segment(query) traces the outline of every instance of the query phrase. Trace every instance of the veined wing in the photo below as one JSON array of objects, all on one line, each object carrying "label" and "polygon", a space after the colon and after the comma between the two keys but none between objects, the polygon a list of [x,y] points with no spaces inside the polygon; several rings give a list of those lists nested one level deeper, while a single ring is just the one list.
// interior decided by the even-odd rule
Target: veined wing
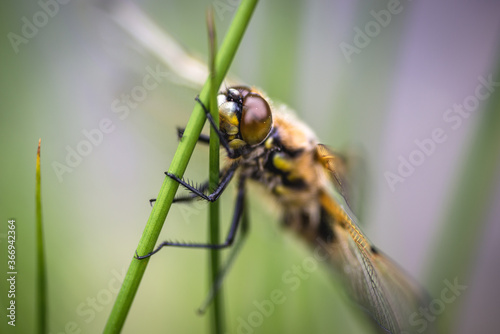
[{"label": "veined wing", "polygon": [[[320,199],[321,205],[331,218],[329,222],[333,232],[333,239],[330,244],[332,261],[337,270],[344,278],[352,297],[361,308],[373,318],[380,328],[381,332],[397,334],[406,333],[417,333],[417,328],[411,326],[411,315],[418,310],[420,306],[429,305],[426,293],[400,268],[392,261],[371,245],[367,239],[356,224],[352,215],[326,192],[321,194]],[[332,153],[325,146],[321,145],[318,148],[318,157],[323,158],[323,165],[331,175],[336,188],[345,184],[339,173],[335,173],[336,162]]]},{"label": "veined wing", "polygon": [[371,316],[380,327],[382,332],[395,334],[406,333],[416,333],[418,328],[411,328],[411,314],[418,311],[419,306],[428,305],[425,292],[393,262],[370,244],[351,218],[334,199],[323,193],[321,200],[322,205],[332,218],[331,224],[333,232],[333,239],[329,245],[331,249],[331,257],[336,268],[345,279],[352,297],[361,308]]},{"label": "veined wing", "polygon": [[351,191],[350,186],[348,182],[347,177],[348,168],[346,159],[341,155],[336,153],[331,150],[326,146],[322,144],[318,144],[316,148],[316,158],[331,175],[333,184],[335,188],[342,196],[348,205],[350,206],[351,195]]}]

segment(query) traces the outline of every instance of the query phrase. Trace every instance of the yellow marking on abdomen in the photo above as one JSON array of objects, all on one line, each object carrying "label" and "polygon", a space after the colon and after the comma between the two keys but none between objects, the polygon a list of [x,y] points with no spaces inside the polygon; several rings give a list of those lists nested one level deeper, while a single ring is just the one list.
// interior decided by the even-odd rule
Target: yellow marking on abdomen
[{"label": "yellow marking on abdomen", "polygon": [[334,201],[331,197],[324,193],[320,194],[320,201],[324,208],[331,214],[335,221],[342,225],[346,227],[353,240],[361,247],[366,250],[370,250],[370,245],[369,243],[362,233],[357,227],[352,220],[347,214],[340,206],[337,202]]}]

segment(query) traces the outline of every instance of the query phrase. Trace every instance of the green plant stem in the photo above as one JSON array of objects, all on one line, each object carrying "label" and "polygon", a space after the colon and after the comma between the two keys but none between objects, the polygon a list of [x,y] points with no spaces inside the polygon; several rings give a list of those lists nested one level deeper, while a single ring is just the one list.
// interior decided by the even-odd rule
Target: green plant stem
[{"label": "green plant stem", "polygon": [[40,138],[38,146],[36,162],[36,236],[37,258],[37,329],[39,334],[43,334],[47,332],[47,297],[46,270],[44,248],[43,238],[41,192],[41,167],[40,160],[41,140]]},{"label": "green plant stem", "polygon": [[[216,58],[215,66],[217,70],[215,78],[215,85],[219,88],[227,72],[237,50],[258,0],[243,0],[240,5],[230,26]],[[148,263],[150,259],[138,260],[133,258],[130,265],[106,325],[103,333],[120,333]],[[147,254],[153,250],[179,185],[179,184],[166,176],[162,185],[137,248],[137,254],[142,255]],[[183,137],[179,144],[168,171],[182,178],[206,119],[204,112],[200,104],[196,103],[194,109],[186,127]],[[200,94],[200,99],[207,105],[212,83],[209,78],[205,84]]]},{"label": "green plant stem", "polygon": [[[209,62],[211,86],[210,97],[210,111],[215,124],[219,124],[219,118],[217,102],[217,97],[218,87],[216,81],[216,73],[215,62],[217,51],[217,42],[213,11],[212,9],[207,12],[207,24],[209,35]],[[210,131],[209,160],[209,188],[211,192],[215,190],[219,182],[219,152],[220,148],[218,133],[211,126]],[[218,200],[209,204],[209,217],[208,221],[209,231],[209,244],[218,244],[220,241],[220,205]],[[212,323],[211,329],[213,334],[224,333],[224,327],[223,297],[221,289],[215,294],[211,313]],[[216,283],[220,265],[219,250],[212,249],[209,254],[210,266],[209,290]]]}]

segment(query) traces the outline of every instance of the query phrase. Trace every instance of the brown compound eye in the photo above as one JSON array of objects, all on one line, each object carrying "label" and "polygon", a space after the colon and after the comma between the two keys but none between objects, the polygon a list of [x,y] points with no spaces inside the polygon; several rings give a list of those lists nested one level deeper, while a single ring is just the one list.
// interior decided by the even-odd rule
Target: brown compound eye
[{"label": "brown compound eye", "polygon": [[240,132],[243,140],[250,146],[259,144],[265,140],[272,128],[272,119],[271,110],[269,105],[259,94],[247,93],[243,101],[243,107],[240,124]]}]

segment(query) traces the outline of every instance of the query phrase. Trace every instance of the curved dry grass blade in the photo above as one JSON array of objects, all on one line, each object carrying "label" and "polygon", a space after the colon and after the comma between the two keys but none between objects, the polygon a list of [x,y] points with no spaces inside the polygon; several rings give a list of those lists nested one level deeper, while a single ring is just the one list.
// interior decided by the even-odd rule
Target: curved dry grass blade
[{"label": "curved dry grass blade", "polygon": [[[182,81],[175,82],[195,89],[199,89],[204,85],[205,81],[209,74],[209,70],[205,63],[189,54],[173,37],[159,27],[138,7],[131,2],[127,1],[113,1],[109,7],[109,11],[112,19],[138,43],[160,60]],[[224,79],[231,85],[238,82],[237,78],[228,78]]]}]

